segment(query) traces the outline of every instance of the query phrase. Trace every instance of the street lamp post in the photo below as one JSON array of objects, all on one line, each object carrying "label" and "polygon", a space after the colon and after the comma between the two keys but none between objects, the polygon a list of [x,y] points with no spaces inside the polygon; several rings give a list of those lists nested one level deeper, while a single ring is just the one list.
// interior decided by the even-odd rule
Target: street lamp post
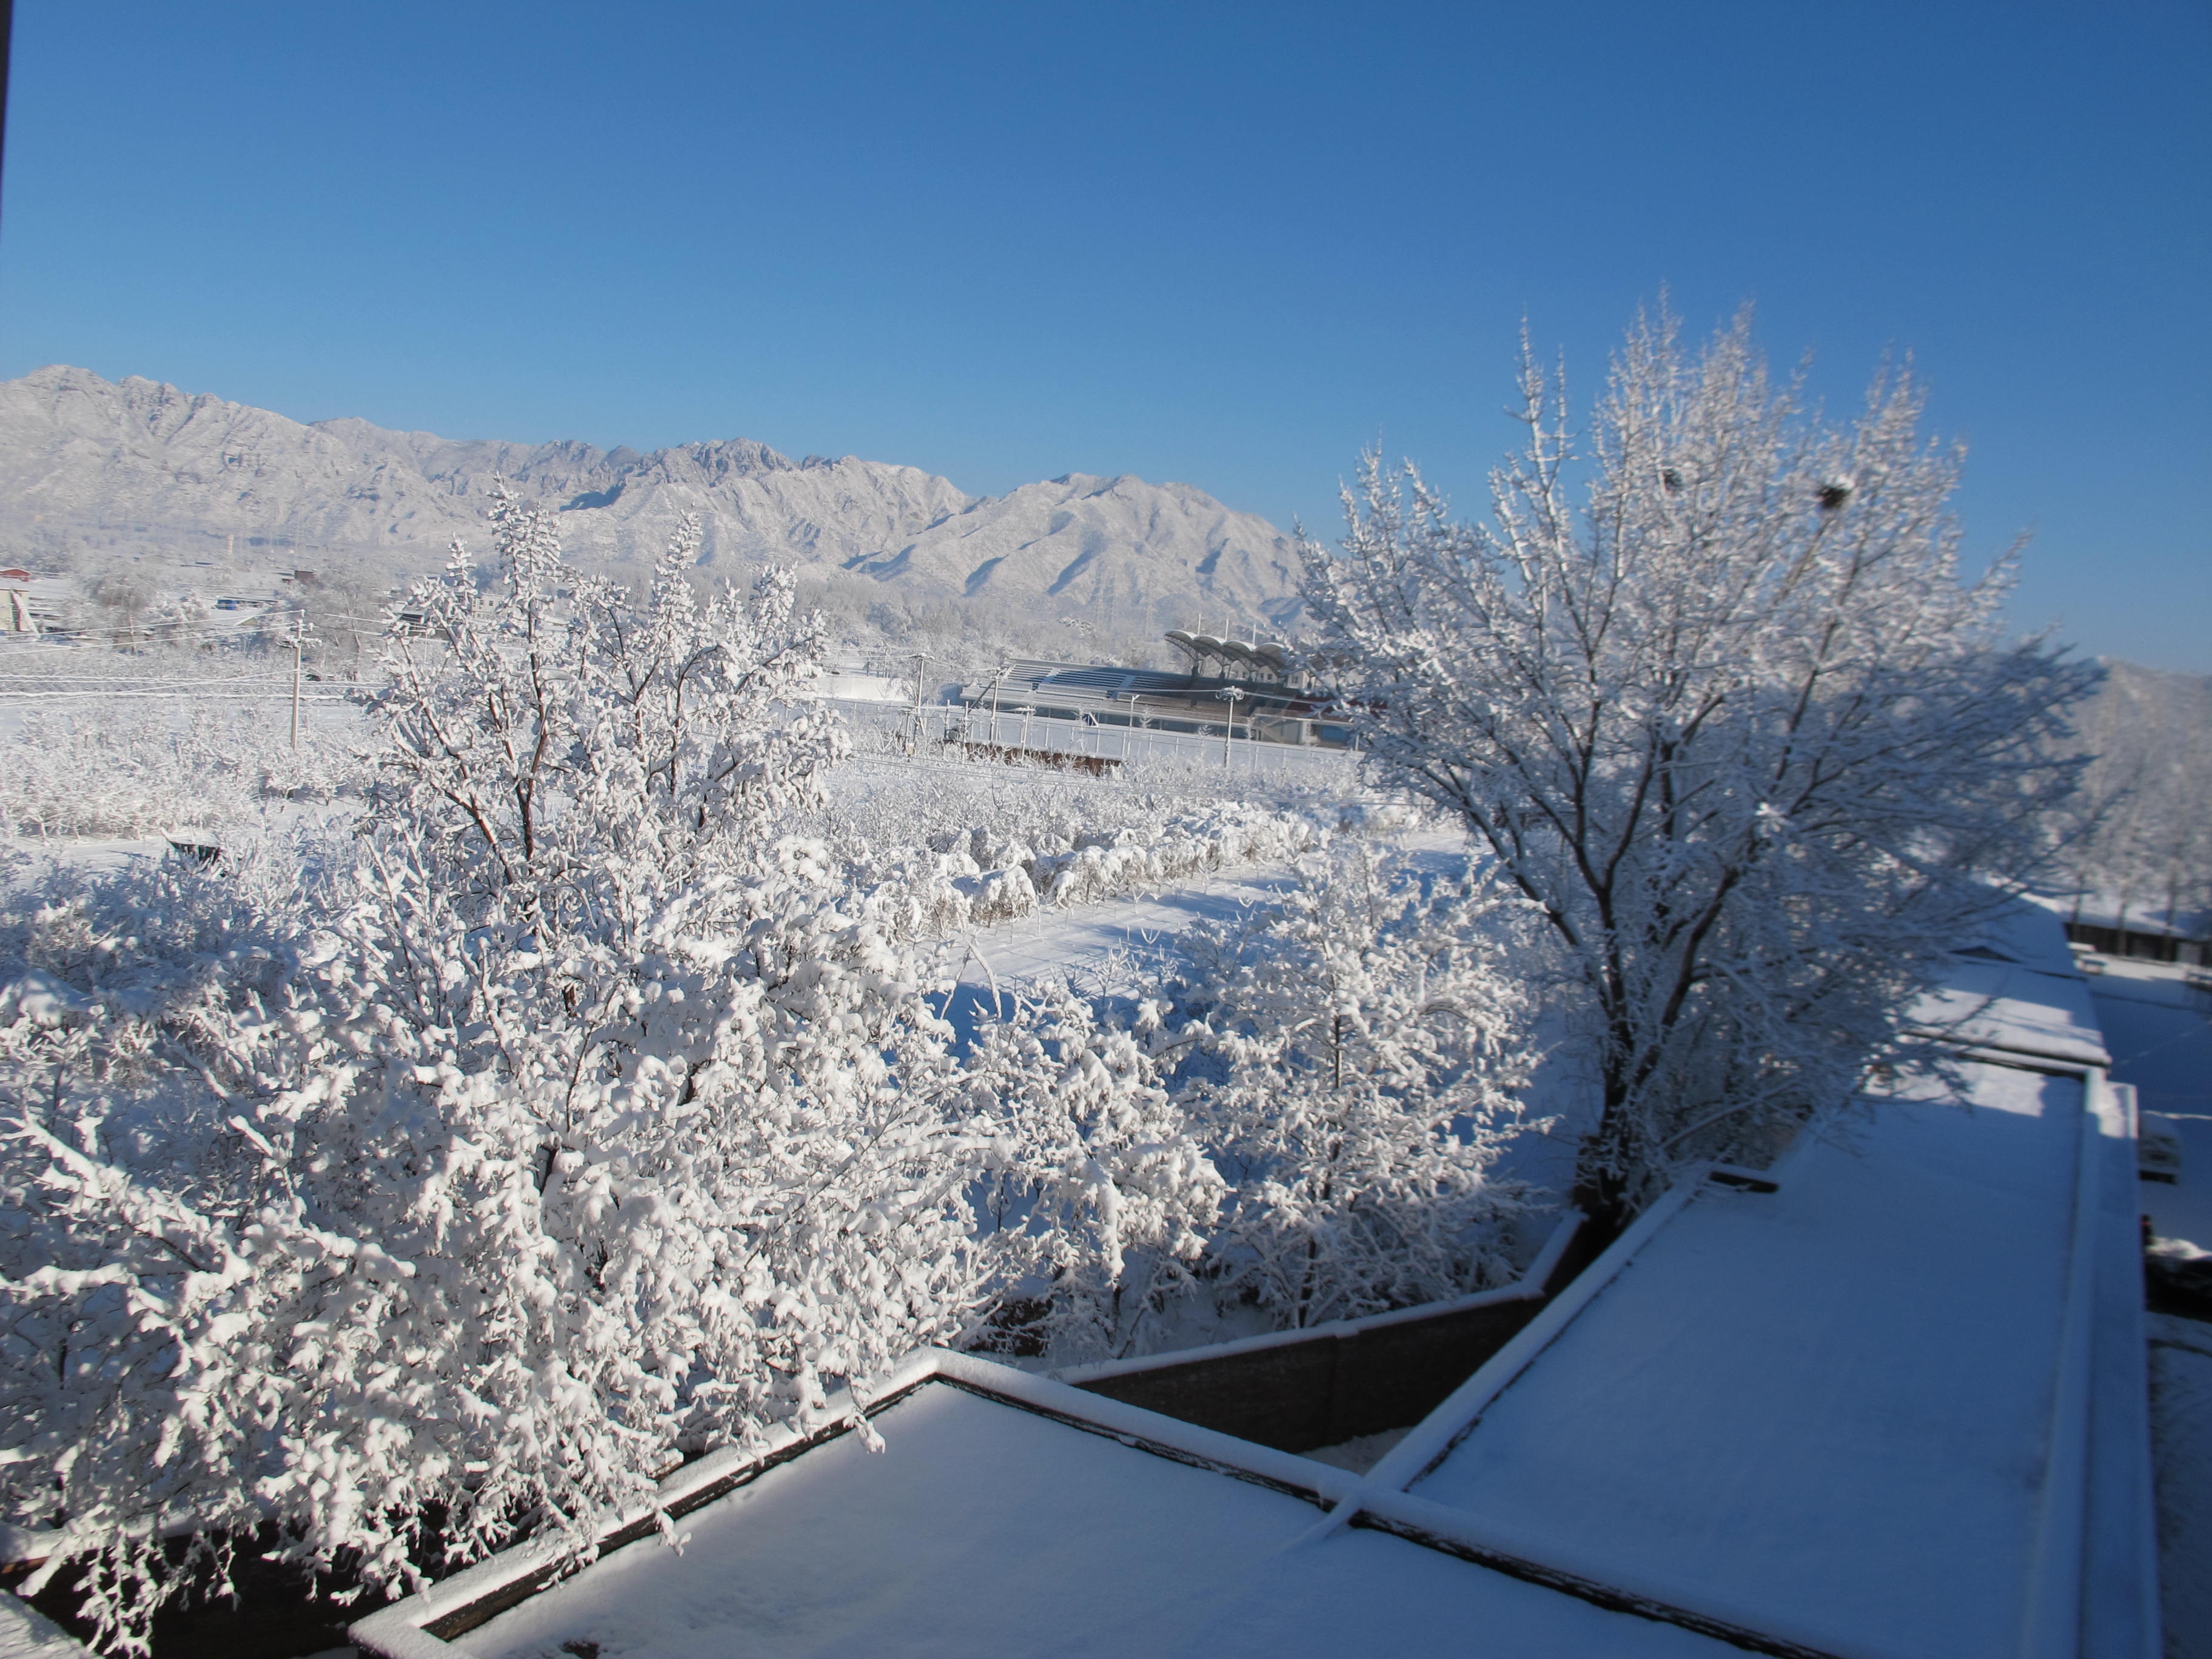
[{"label": "street lamp post", "polygon": [[1232,763],[1234,725],[1236,705],[1248,695],[1240,686],[1233,684],[1217,694],[1217,697],[1229,704],[1228,718],[1224,725],[1224,769],[1228,769]]},{"label": "street lamp post", "polygon": [[1000,699],[1005,679],[1010,672],[1012,665],[1010,661],[1000,665],[995,672],[992,690],[992,722],[989,744],[994,750],[1000,746]]}]

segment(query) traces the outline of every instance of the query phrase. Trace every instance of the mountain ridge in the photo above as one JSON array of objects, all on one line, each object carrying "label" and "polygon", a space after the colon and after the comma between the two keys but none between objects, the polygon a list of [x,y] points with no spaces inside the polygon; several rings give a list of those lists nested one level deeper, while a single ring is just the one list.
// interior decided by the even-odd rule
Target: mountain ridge
[{"label": "mountain ridge", "polygon": [[1077,472],[980,497],[918,467],[852,457],[793,459],[750,437],[701,441],[648,452],[562,439],[536,445],[391,429],[347,416],[309,422],[134,375],[112,383],[87,370],[55,364],[0,385],[0,531],[27,556],[67,544],[205,550],[214,537],[381,571],[424,568],[455,538],[481,545],[484,509],[495,481],[556,511],[568,555],[580,565],[614,568],[651,562],[685,512],[702,520],[702,562],[734,567],[768,562],[878,585],[911,599],[1028,605],[1046,600],[1143,630],[1187,624],[1201,613],[1254,625],[1285,625],[1297,616],[1295,553],[1288,538],[1261,518],[1230,509],[1194,485]]}]

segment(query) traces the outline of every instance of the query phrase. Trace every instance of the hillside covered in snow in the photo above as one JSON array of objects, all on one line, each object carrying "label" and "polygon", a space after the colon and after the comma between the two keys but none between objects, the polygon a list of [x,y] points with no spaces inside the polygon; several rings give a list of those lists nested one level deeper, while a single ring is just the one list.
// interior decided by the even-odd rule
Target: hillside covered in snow
[{"label": "hillside covered in snow", "polygon": [[1146,634],[1212,617],[1261,626],[1293,615],[1294,556],[1287,538],[1261,518],[1232,511],[1193,486],[1074,473],[982,498],[916,468],[857,459],[790,458],[750,439],[696,442],[647,453],[569,441],[531,445],[390,431],[350,417],[309,423],[134,376],[112,383],[85,370],[56,365],[0,385],[0,536],[9,559],[50,564],[74,546],[173,556],[280,549],[302,565],[351,568],[364,575],[427,568],[455,536],[479,544],[489,489],[501,477],[524,498],[559,508],[563,544],[585,566],[650,565],[683,514],[697,513],[704,526],[702,561],[732,570],[769,560],[826,575],[846,571],[913,601],[1059,607],[1124,634]]}]

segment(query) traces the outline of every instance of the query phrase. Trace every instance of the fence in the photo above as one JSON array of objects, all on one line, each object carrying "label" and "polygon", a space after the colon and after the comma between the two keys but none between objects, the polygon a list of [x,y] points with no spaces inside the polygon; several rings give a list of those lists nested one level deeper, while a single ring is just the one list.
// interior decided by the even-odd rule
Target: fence
[{"label": "fence", "polygon": [[969,748],[993,751],[1001,759],[1021,754],[1076,757],[1115,766],[1161,761],[1186,765],[1212,764],[1225,770],[1321,781],[1349,775],[1354,760],[1346,750],[1255,740],[1241,723],[1234,737],[1093,724],[1084,720],[951,705],[896,706],[878,702],[830,699],[866,746],[880,752],[955,756]]}]

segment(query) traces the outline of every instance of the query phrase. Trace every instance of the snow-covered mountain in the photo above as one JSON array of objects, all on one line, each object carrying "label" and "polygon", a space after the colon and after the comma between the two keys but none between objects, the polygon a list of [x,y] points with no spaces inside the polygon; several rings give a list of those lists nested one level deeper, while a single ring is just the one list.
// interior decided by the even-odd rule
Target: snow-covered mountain
[{"label": "snow-covered mountain", "polygon": [[115,384],[82,369],[52,366],[0,387],[0,552],[29,559],[70,539],[205,554],[210,538],[286,550],[302,564],[422,568],[456,536],[482,544],[483,505],[495,479],[561,509],[564,544],[578,562],[605,566],[650,561],[683,513],[702,517],[706,558],[726,567],[769,560],[863,576],[908,596],[1109,614],[1126,628],[1187,625],[1206,611],[1255,623],[1294,614],[1295,559],[1287,538],[1261,518],[1231,511],[1193,486],[1074,475],[982,499],[914,467],[848,458],[792,459],[746,439],[693,443],[647,453],[565,441],[532,446],[390,431],[350,417],[309,423],[132,376]]}]

